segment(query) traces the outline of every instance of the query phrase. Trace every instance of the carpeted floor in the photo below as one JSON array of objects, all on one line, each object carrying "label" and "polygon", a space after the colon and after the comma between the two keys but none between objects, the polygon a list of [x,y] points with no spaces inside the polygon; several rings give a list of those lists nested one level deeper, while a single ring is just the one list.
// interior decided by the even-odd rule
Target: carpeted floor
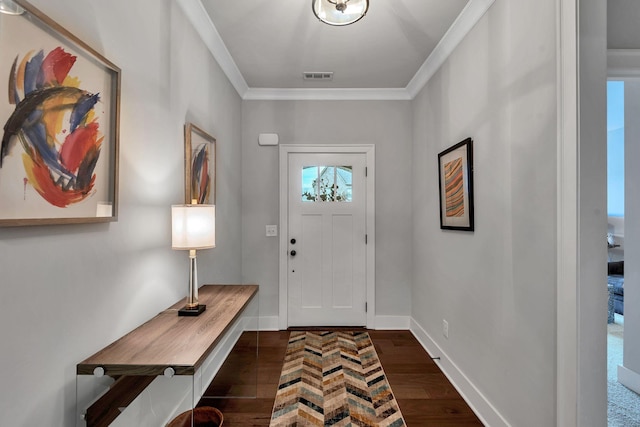
[{"label": "carpeted floor", "polygon": [[622,364],[623,358],[623,335],[624,321],[623,317],[616,314],[614,323],[608,325],[608,361],[607,368],[608,390],[608,427],[640,427],[640,396],[622,385],[617,380],[617,367]]},{"label": "carpeted floor", "polygon": [[361,331],[341,332],[303,331],[291,332],[274,405],[270,426],[345,426],[356,425],[364,427],[393,427],[406,426],[368,333]]}]

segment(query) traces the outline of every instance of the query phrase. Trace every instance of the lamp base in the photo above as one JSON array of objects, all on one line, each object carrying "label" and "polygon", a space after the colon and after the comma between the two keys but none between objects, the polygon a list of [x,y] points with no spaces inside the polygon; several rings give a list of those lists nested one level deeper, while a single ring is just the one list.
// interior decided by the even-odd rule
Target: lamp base
[{"label": "lamp base", "polygon": [[206,305],[202,304],[200,304],[196,307],[191,308],[184,306],[186,307],[184,307],[178,311],[178,316],[198,316],[203,312],[206,310]]}]

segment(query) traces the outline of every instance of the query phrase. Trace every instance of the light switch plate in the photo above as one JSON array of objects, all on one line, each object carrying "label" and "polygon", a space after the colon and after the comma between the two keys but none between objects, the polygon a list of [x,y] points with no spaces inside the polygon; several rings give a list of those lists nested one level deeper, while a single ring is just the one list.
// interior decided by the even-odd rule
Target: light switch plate
[{"label": "light switch plate", "polygon": [[277,229],[277,225],[266,225],[266,236],[269,237],[274,237],[278,235]]}]

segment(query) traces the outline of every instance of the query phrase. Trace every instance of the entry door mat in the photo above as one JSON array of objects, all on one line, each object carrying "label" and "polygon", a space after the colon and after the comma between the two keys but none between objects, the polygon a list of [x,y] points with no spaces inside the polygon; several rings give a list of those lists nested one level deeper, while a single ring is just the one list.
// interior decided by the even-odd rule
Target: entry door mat
[{"label": "entry door mat", "polygon": [[362,331],[326,331],[295,331],[291,332],[271,418],[270,427],[293,426],[349,426],[372,427],[396,427],[405,425],[400,409],[389,385],[369,334]]}]

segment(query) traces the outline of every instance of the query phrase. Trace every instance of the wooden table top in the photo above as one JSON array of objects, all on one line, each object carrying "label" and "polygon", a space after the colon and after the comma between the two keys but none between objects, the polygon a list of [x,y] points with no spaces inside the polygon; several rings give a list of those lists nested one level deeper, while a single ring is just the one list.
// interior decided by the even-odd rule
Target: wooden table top
[{"label": "wooden table top", "polygon": [[106,375],[112,376],[121,375],[162,375],[166,367],[172,367],[177,375],[193,375],[226,332],[233,324],[258,291],[258,285],[204,285],[199,290],[199,302],[207,306],[206,310],[198,317],[178,316],[177,310],[185,305],[183,299],[142,325],[77,365],[77,375],[91,375],[96,367],[103,367]]}]

